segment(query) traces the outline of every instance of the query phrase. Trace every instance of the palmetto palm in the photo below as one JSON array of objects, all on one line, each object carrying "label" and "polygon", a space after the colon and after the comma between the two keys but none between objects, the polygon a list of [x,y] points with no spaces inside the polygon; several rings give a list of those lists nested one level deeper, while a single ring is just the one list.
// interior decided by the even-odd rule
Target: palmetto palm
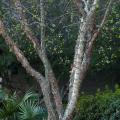
[{"label": "palmetto palm", "polygon": [[[17,97],[16,93],[14,93],[14,94],[10,96],[3,91],[3,93],[1,89],[0,95],[1,96],[0,111],[0,120],[42,120],[47,118],[47,113],[46,109],[42,106],[39,105],[39,98],[38,94],[34,93],[35,92],[29,91],[27,92],[22,99],[18,98]],[[5,93],[4,94],[4,95],[1,94]]]}]

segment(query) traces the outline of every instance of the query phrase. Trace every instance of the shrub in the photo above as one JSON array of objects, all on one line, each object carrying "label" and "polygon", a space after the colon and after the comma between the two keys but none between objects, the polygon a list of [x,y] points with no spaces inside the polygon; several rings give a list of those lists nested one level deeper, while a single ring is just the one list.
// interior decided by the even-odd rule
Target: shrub
[{"label": "shrub", "polygon": [[94,96],[92,95],[83,95],[85,94],[81,95],[81,96],[78,101],[76,109],[76,113],[74,119],[75,120],[120,120],[120,87],[116,86],[115,89],[115,91],[110,90],[107,88],[103,91],[97,91],[97,92]]}]

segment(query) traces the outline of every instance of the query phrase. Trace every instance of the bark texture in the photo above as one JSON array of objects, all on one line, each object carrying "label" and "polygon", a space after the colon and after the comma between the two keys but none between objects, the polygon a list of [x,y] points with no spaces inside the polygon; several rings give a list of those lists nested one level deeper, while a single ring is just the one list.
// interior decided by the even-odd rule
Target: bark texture
[{"label": "bark texture", "polygon": [[43,0],[40,0],[40,14],[41,12],[40,18],[41,24],[40,22],[41,28],[41,39],[39,40],[34,36],[32,31],[29,26],[27,22],[27,19],[25,18],[25,14],[23,13],[22,6],[19,0],[15,0],[14,2],[19,15],[21,19],[20,18],[20,22],[24,31],[26,34],[26,35],[29,39],[34,45],[34,49],[35,47],[37,54],[38,52],[38,55],[43,63],[43,64],[45,68],[45,79],[49,85],[49,92],[51,88],[52,91],[50,92],[52,92],[54,99],[56,107],[56,108],[58,114],[58,116],[60,119],[63,113],[62,101],[60,95],[59,91],[59,87],[58,87],[56,79],[50,63],[47,57],[45,47],[45,33],[44,35],[45,27],[44,8],[44,4]]},{"label": "bark texture", "polygon": [[6,32],[3,22],[0,19],[0,36],[1,34],[4,39],[6,43],[15,55],[16,55],[17,59],[22,65],[25,69],[28,74],[29,74],[36,79],[40,86],[42,90],[44,98],[45,103],[48,110],[49,118],[51,120],[57,120],[54,109],[53,108],[52,102],[50,98],[51,98],[50,96],[50,92],[49,85],[46,81],[43,75],[41,74],[37,71],[32,68],[27,59],[24,55],[22,51],[20,50],[18,46]]},{"label": "bark texture", "polygon": [[39,84],[41,88],[43,93],[44,99],[48,112],[48,120],[72,120],[72,116],[74,109],[76,105],[77,99],[79,95],[79,89],[82,82],[89,67],[90,62],[92,57],[92,51],[94,44],[95,41],[100,31],[104,24],[107,17],[112,0],[110,0],[103,18],[101,21],[100,27],[96,29],[95,24],[95,15],[97,3],[97,0],[76,0],[74,1],[79,11],[80,15],[80,23],[78,37],[76,42],[74,59],[73,63],[73,67],[71,71],[70,79],[69,92],[69,97],[67,106],[63,115],[63,112],[62,97],[60,96],[59,89],[53,70],[49,61],[47,57],[45,46],[45,15],[44,4],[45,4],[43,0],[40,0],[40,18],[41,32],[40,30],[41,39],[39,40],[33,33],[27,22],[27,20],[23,11],[22,5],[19,0],[13,0],[15,4],[16,9],[20,17],[20,21],[22,28],[25,33],[27,38],[32,42],[37,53],[44,66],[45,70],[45,76],[44,76],[33,68],[32,67],[23,53],[19,48],[18,46],[11,37],[7,34],[6,29],[6,28],[1,18],[0,23],[0,33],[9,47],[16,56],[18,60],[22,65],[24,67],[28,74],[35,78]]},{"label": "bark texture", "polygon": [[[109,11],[110,6],[112,2],[112,0],[110,0],[104,16],[102,21],[101,22],[100,27],[97,29],[96,30],[94,26],[95,22],[95,13],[97,4],[97,0],[94,0],[92,4],[90,10],[89,7],[90,5],[89,0],[81,0],[81,3],[82,1],[84,5],[84,9],[79,9],[79,12],[81,12],[82,16],[80,20],[81,20],[80,23],[79,32],[76,44],[75,50],[75,54],[74,59],[73,66],[71,74],[70,84],[69,91],[69,99],[68,104],[65,111],[64,115],[63,120],[71,120],[72,114],[74,109],[76,105],[77,99],[79,95],[79,89],[82,82],[86,74],[87,70],[88,70],[92,55],[92,51],[94,43],[102,27],[103,26],[106,19],[107,15]],[[78,7],[78,3],[77,1],[77,5]]]}]

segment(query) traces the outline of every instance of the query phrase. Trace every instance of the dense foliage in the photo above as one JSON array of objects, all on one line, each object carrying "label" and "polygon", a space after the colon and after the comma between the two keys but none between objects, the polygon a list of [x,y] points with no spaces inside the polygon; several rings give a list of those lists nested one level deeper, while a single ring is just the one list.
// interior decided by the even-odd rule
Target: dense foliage
[{"label": "dense foliage", "polygon": [[[48,56],[51,62],[53,68],[58,77],[58,79],[63,80],[63,79],[68,80],[70,68],[72,62],[74,51],[74,47],[78,29],[78,11],[72,1],[71,2],[67,0],[65,1],[61,1],[51,0],[46,3],[46,33],[45,31],[46,37],[46,48]],[[119,25],[120,27],[120,14],[119,12],[120,8],[120,4],[116,4],[116,2],[115,2],[112,9],[105,26],[104,27],[97,42],[95,46],[92,63],[92,70],[96,71],[102,70],[106,68],[110,69],[110,66],[117,63],[116,67],[120,64],[118,63],[120,56],[119,52],[120,38],[119,31],[120,33]],[[19,17],[15,11],[15,10],[14,6],[12,2],[7,2],[7,0],[2,0],[1,2],[2,8],[1,6],[1,11],[2,17],[7,24],[8,32],[14,39],[19,45],[22,50],[31,63],[32,64],[39,62],[40,64],[39,68],[37,69],[42,69],[42,65],[38,59],[38,57],[33,48],[32,44],[28,41],[25,39],[27,39],[23,32],[19,23]],[[27,1],[23,0],[22,4],[24,5],[23,9],[25,10],[27,18],[29,18],[29,22],[28,20],[30,26],[33,30],[35,35],[40,39],[39,30],[40,32],[39,17],[40,19],[39,12],[39,2],[34,2],[33,0]],[[6,51],[7,47],[4,48],[4,55],[0,55],[1,59],[0,66],[0,72],[4,73],[6,69],[10,66],[16,61],[15,57],[7,50],[7,53]],[[5,45],[2,40],[1,42],[1,46]],[[10,70],[14,69],[13,65],[10,69]],[[14,67],[18,67],[18,64],[14,64],[16,66]],[[100,13],[101,15],[104,11],[104,10]],[[32,4],[32,7],[28,7],[31,6]]]},{"label": "dense foliage", "polygon": [[[75,7],[72,2],[64,1],[50,0],[45,4],[47,4],[46,11],[46,29],[45,33],[46,41],[46,50],[49,58],[51,62],[53,68],[58,77],[57,79],[64,80],[68,80],[70,68],[72,62],[74,51],[74,47],[76,38],[78,31],[78,13]],[[92,66],[92,70],[96,72],[105,69],[110,69],[113,65],[117,68],[119,68],[120,52],[120,8],[120,4],[114,3],[113,7],[106,23],[101,33],[101,35],[96,42],[94,51],[93,55]],[[117,86],[114,92],[108,89],[102,92],[98,91],[95,96],[91,95],[82,95],[79,99],[76,110],[75,115],[75,120],[120,120],[120,88]],[[46,118],[47,114],[46,109],[42,106],[39,105],[39,98],[37,94],[30,92],[26,93],[23,98],[19,98],[15,93],[12,95],[7,94],[4,90],[0,90],[0,119],[11,120],[15,119],[16,120],[34,120]],[[10,35],[18,45],[33,66],[36,62],[40,64],[39,69],[43,70],[41,66],[42,66],[41,61],[38,62],[38,57],[31,43],[27,39],[19,23],[19,17],[15,11],[13,4],[7,0],[0,0],[0,16],[4,21],[7,27],[7,30]],[[4,77],[9,74],[9,71],[13,71],[18,68],[19,65],[14,55],[13,55],[5,44],[3,39],[0,37],[0,76]],[[40,32],[40,26],[39,22],[40,20],[39,16],[40,12],[39,2],[32,0],[27,1],[23,0],[22,2],[24,11],[26,12],[26,17],[30,19],[28,22],[33,31],[36,36],[40,39],[39,30]]]},{"label": "dense foliage", "polygon": [[101,70],[105,68],[110,69],[111,69],[111,65],[116,64],[119,66],[120,52],[120,33],[119,35],[120,31],[120,15],[119,10],[120,12],[120,6],[119,1],[117,5],[115,2],[112,8],[111,13],[110,13],[107,21],[104,27],[103,28],[102,33],[101,31],[100,36],[97,41],[95,47],[93,58],[92,65],[95,70]]},{"label": "dense foliage", "polygon": [[107,88],[103,91],[99,91],[94,95],[82,95],[79,99],[79,100],[77,104],[75,120],[119,120],[120,118],[120,87],[116,86],[115,90],[114,92],[110,90],[106,87]]},{"label": "dense foliage", "polygon": [[5,90],[0,89],[0,120],[39,120],[46,119],[47,115],[47,111],[45,107],[44,106],[40,106],[39,102],[39,98],[38,94],[37,94],[33,92],[29,91],[21,98],[16,95],[16,94],[15,92],[12,96],[9,92],[8,94]]},{"label": "dense foliage", "polygon": [[[119,120],[120,118],[120,86],[116,85],[114,92],[107,87],[106,87],[104,91],[100,91],[99,89],[95,95],[85,95],[84,93],[80,93],[82,94],[80,97],[78,101],[74,115],[74,120]],[[12,119],[19,120],[39,120],[46,119],[47,113],[47,112],[44,106],[39,105],[39,97],[36,93],[29,91],[21,98],[16,95],[16,93],[15,93],[12,95],[4,90],[0,90],[0,119],[3,120],[14,120]]]}]

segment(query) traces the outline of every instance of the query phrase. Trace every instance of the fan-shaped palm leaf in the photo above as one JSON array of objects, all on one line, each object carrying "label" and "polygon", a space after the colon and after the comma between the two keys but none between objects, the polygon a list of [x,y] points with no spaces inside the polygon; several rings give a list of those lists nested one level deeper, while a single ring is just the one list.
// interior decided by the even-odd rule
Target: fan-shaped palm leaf
[{"label": "fan-shaped palm leaf", "polygon": [[45,108],[39,106],[38,103],[37,103],[34,101],[28,100],[30,101],[27,101],[20,105],[19,119],[22,120],[41,120],[46,117],[47,117],[47,112]]},{"label": "fan-shaped palm leaf", "polygon": [[28,90],[22,99],[21,102],[24,102],[30,99],[32,100],[32,99],[36,100],[34,99],[38,100],[39,96],[38,94],[30,90],[29,91]]},{"label": "fan-shaped palm leaf", "polygon": [[6,97],[1,104],[0,115],[0,119],[7,120],[7,119],[10,120],[14,120],[16,118],[17,110],[18,110],[19,102],[17,101],[16,94],[14,94],[14,95],[10,97]]}]

